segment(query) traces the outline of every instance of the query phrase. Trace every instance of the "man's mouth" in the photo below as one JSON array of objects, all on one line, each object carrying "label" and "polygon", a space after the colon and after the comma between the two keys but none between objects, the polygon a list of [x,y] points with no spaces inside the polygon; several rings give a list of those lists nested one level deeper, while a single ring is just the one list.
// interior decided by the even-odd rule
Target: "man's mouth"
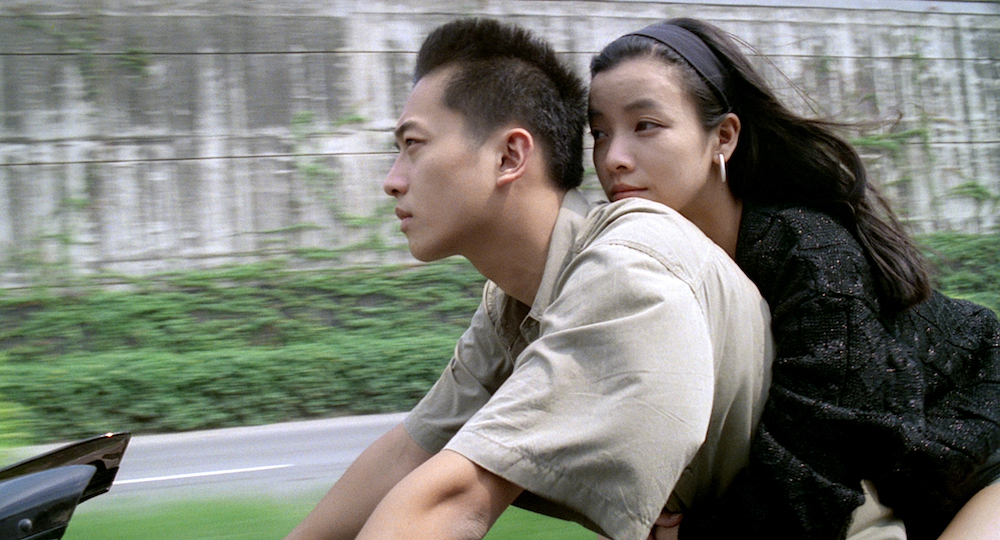
[{"label": "man's mouth", "polygon": [[413,215],[408,212],[404,211],[397,207],[395,210],[396,217],[402,221],[400,227],[403,233]]}]

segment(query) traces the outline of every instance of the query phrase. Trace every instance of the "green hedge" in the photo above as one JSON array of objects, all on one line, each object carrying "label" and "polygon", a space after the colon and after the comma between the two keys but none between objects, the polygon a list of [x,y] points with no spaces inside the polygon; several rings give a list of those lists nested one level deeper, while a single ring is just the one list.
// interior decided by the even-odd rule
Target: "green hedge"
[{"label": "green hedge", "polygon": [[[352,414],[407,410],[426,392],[450,357],[454,344],[479,303],[483,278],[465,261],[451,260],[417,267],[314,271],[292,271],[279,262],[133,281],[117,290],[96,286],[0,292],[0,445],[72,439],[112,430],[127,430],[142,433],[206,429]],[[1000,235],[937,234],[920,239],[941,271],[937,278],[944,293],[984,303],[1000,313]]]},{"label": "green hedge", "polygon": [[139,281],[118,292],[98,287],[69,294],[44,289],[9,294],[0,300],[0,426],[38,442],[78,438],[114,429],[142,433],[205,429],[351,414],[406,410],[427,391],[450,357],[455,343],[477,307],[484,279],[465,262],[453,260],[417,268],[292,272],[278,263]]},{"label": "green hedge", "polygon": [[939,288],[950,296],[967,299],[989,307],[1000,315],[1000,233],[979,235],[950,233],[940,233],[922,237],[921,242],[927,249],[926,251],[939,270],[937,280]]}]

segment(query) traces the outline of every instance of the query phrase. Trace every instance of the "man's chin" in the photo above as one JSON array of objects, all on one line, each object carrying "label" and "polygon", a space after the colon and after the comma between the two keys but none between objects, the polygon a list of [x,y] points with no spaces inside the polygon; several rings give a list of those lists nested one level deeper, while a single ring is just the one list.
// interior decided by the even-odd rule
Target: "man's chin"
[{"label": "man's chin", "polygon": [[444,258],[445,256],[440,254],[433,250],[418,246],[414,246],[411,242],[409,246],[409,250],[412,256],[419,261],[424,262],[432,262]]},{"label": "man's chin", "polygon": [[431,262],[441,259],[438,257],[424,256],[416,254],[411,251],[411,253],[415,259],[419,260],[417,261],[428,263],[426,262]]}]

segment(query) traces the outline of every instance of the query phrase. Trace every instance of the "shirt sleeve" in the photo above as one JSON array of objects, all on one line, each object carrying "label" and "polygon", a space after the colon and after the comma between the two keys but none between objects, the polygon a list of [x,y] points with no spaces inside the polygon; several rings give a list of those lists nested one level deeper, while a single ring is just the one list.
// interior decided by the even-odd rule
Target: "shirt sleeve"
[{"label": "shirt sleeve", "polygon": [[483,299],[468,328],[458,341],[452,358],[447,367],[431,389],[405,418],[403,424],[409,435],[425,450],[431,453],[439,452],[454,435],[489,399],[513,369],[513,360],[509,353],[509,346],[500,339],[490,312],[491,307],[495,308],[498,291],[495,284],[488,282],[484,289]]},{"label": "shirt sleeve", "polygon": [[513,373],[476,415],[459,431],[447,446],[488,470],[520,486],[532,494],[572,510],[594,524],[606,535],[621,540],[646,538],[679,477],[705,439],[711,413],[714,384],[712,350],[706,319],[690,287],[654,256],[627,244],[606,243],[591,246],[573,260],[557,285],[556,298],[540,317],[540,335],[516,360]]}]

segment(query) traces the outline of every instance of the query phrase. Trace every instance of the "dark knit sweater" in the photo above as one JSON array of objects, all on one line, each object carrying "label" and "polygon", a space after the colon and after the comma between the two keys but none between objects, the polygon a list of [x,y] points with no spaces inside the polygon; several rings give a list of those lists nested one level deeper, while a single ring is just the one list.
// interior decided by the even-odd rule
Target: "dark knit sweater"
[{"label": "dark knit sweater", "polygon": [[737,538],[758,534],[777,539],[843,539],[853,511],[864,501],[861,480],[873,480],[882,503],[891,507],[904,522],[909,539],[936,538],[959,509],[985,482],[984,463],[1000,445],[1000,323],[987,308],[935,294],[931,299],[898,315],[882,316],[869,264],[859,244],[844,227],[825,214],[802,208],[745,208],[735,258],[771,306],[776,350],[771,391],[751,449],[749,466],[737,477],[721,500],[701,505],[686,513],[679,530],[681,540]]}]

